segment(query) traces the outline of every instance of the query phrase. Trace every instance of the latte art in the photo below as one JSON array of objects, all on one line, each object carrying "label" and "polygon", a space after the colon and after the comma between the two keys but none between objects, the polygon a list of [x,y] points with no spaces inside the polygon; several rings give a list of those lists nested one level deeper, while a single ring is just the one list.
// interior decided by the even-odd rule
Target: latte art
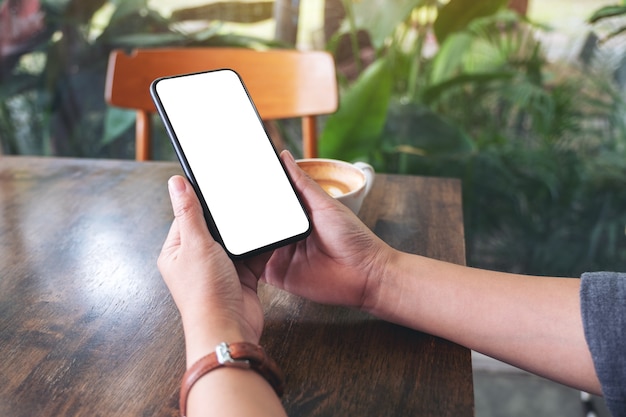
[{"label": "latte art", "polygon": [[374,179],[374,170],[369,164],[361,162],[350,163],[338,160],[317,158],[303,159],[296,161],[301,168],[328,194],[350,208],[354,213],[358,213],[363,200],[370,190]]},{"label": "latte art", "polygon": [[338,197],[347,193],[350,192],[350,187],[346,184],[339,181],[335,181],[331,179],[325,179],[321,180],[316,181],[321,187],[325,191],[332,197]]}]

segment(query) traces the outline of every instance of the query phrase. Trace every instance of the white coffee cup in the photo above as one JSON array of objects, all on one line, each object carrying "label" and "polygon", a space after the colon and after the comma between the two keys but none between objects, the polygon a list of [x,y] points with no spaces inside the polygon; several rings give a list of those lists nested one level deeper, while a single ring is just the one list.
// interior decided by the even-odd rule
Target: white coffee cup
[{"label": "white coffee cup", "polygon": [[364,199],[370,191],[374,181],[375,172],[372,166],[363,162],[359,162],[351,163],[344,161],[332,159],[316,158],[300,159],[296,161],[298,165],[330,195],[351,209],[354,213],[358,213]]}]

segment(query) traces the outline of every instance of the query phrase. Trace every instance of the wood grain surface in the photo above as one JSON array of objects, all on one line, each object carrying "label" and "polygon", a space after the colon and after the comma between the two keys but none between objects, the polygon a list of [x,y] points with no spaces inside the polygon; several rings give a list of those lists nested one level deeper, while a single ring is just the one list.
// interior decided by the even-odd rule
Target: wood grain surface
[{"label": "wood grain surface", "polygon": [[[156,267],[156,260],[172,219],[166,180],[181,171],[177,163],[18,157],[0,157],[0,387],[0,415],[16,417],[105,416],[177,416],[177,394],[184,367],[183,336],[179,316]],[[286,373],[287,387],[283,402],[290,416],[473,416],[473,393],[470,351],[450,342],[388,323],[350,309],[318,305],[269,286],[261,286],[260,294],[266,313],[266,328],[261,342]],[[460,185],[457,180],[384,175],[379,175],[359,215],[377,234],[396,248],[462,264],[465,260]]]}]

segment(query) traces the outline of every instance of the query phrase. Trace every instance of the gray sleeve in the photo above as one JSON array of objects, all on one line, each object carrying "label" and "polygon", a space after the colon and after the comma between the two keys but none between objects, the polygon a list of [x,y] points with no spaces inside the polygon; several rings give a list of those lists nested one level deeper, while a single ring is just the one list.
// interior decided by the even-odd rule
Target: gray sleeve
[{"label": "gray sleeve", "polygon": [[626,417],[626,273],[602,272],[595,272],[582,274],[580,295],[582,316],[585,335],[602,388],[605,401],[614,417]]}]

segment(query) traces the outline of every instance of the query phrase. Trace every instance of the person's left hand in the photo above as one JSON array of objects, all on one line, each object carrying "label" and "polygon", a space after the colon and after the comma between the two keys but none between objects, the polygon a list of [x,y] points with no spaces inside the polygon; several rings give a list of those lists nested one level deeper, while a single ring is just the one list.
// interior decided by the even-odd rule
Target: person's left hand
[{"label": "person's left hand", "polygon": [[257,286],[257,278],[243,262],[235,266],[221,246],[214,240],[208,230],[200,204],[191,185],[182,176],[173,176],[168,184],[175,218],[158,259],[158,267],[181,314],[186,340],[188,365],[213,349],[221,342],[238,342],[243,341],[258,343],[263,327],[263,311],[256,292]]}]

